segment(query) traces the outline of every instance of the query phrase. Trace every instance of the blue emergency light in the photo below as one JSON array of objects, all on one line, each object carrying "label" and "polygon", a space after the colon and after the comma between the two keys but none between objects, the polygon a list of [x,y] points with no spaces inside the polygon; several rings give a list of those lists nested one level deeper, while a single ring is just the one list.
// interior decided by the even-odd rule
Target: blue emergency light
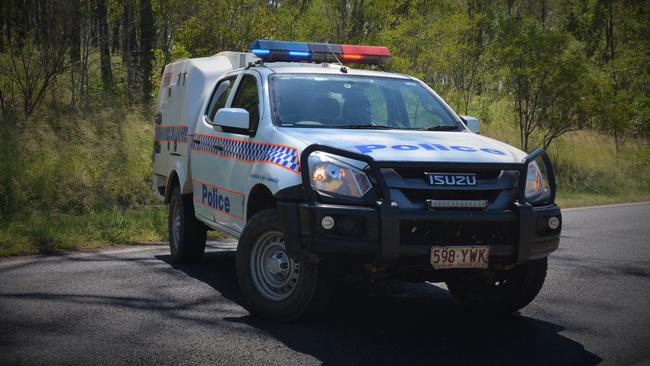
[{"label": "blue emergency light", "polygon": [[391,58],[391,54],[387,47],[321,43],[314,43],[283,41],[265,40],[257,40],[251,43],[250,48],[251,52],[265,61],[286,61],[290,62],[295,61],[318,62],[335,62],[373,64],[384,64],[390,62]]}]

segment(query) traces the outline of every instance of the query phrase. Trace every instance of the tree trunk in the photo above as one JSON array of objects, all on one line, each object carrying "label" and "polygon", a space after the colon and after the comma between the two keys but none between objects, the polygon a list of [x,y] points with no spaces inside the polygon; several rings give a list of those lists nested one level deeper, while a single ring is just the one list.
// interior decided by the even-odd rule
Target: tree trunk
[{"label": "tree trunk", "polygon": [[619,165],[619,159],[621,147],[621,137],[619,132],[617,128],[615,128],[613,132],[613,134],[615,145],[615,154],[617,168]]},{"label": "tree trunk", "polygon": [[540,22],[543,28],[546,28],[547,13],[548,9],[547,8],[547,4],[546,0],[541,0],[539,5],[540,7],[539,12],[540,10],[540,15],[539,13],[540,18]]},{"label": "tree trunk", "polygon": [[112,53],[115,54],[120,50],[120,23],[119,19],[114,21],[112,29],[113,34],[112,35]]},{"label": "tree trunk", "polygon": [[92,40],[91,27],[93,22],[88,19],[84,19],[82,33],[80,69],[79,92],[79,97],[81,105],[85,105],[88,96],[89,76],[88,70],[89,60],[89,51],[92,46]]},{"label": "tree trunk", "polygon": [[9,6],[8,2],[1,1],[0,4],[0,53],[4,53],[4,41],[8,38],[10,33],[8,31],[9,25],[8,18]]},{"label": "tree trunk", "polygon": [[146,110],[148,110],[151,97],[152,86],[151,79],[153,57],[153,46],[155,34],[153,14],[151,4],[151,0],[140,0],[140,44],[141,48],[140,61],[140,69],[142,81],[142,101]]},{"label": "tree trunk", "polygon": [[606,57],[606,61],[612,61],[615,57],[614,32],[613,5],[611,0],[606,0],[605,3],[606,9],[606,13],[605,32],[607,53]]},{"label": "tree trunk", "polygon": [[124,0],[123,25],[124,36],[123,51],[123,61],[126,67],[127,75],[127,101],[130,105],[134,104],[137,98],[138,83],[137,66],[138,55],[137,48],[137,37],[135,23],[135,18],[133,12],[133,4],[132,0]]},{"label": "tree trunk", "polygon": [[364,11],[363,13],[364,1],[362,0],[356,0],[351,3],[352,8],[351,11],[351,24],[349,37],[355,40],[362,36],[363,31],[364,19]]},{"label": "tree trunk", "polygon": [[98,44],[100,51],[100,62],[101,74],[104,91],[111,91],[113,87],[113,79],[111,66],[110,47],[107,18],[107,7],[106,0],[96,0],[97,33]]},{"label": "tree trunk", "polygon": [[80,4],[79,0],[72,0],[72,9],[70,29],[70,36],[69,40],[70,44],[70,58],[71,66],[70,70],[71,82],[71,104],[73,108],[77,108],[78,89],[77,85],[79,82],[81,54],[81,28],[80,19],[81,15],[80,10]]}]

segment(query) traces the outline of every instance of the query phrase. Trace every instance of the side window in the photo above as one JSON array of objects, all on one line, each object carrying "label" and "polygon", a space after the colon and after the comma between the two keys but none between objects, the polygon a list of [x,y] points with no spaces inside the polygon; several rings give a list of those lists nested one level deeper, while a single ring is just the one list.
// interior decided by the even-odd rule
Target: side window
[{"label": "side window", "polygon": [[211,123],[213,121],[218,109],[225,107],[227,100],[233,85],[234,85],[235,77],[233,77],[221,81],[216,87],[212,95],[206,114]]},{"label": "side window", "polygon": [[241,108],[247,110],[249,113],[251,127],[250,128],[252,131],[256,131],[259,123],[259,101],[257,83],[255,78],[251,75],[244,74],[235,95],[230,108]]}]

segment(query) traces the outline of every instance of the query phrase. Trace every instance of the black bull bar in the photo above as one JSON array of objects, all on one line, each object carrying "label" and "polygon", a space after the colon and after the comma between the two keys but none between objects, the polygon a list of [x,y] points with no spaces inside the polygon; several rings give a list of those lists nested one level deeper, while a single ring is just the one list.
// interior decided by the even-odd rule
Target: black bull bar
[{"label": "black bull bar", "polygon": [[[370,156],[319,144],[312,144],[303,150],[300,158],[302,179],[307,208],[319,208],[318,193],[312,188],[310,179],[309,156],[318,151],[332,154],[364,162],[368,165],[366,172],[370,177],[374,189],[379,199],[375,208],[379,217],[377,258],[382,262],[395,262],[399,257],[400,242],[399,231],[400,220],[409,219],[421,220],[434,219],[458,219],[460,212],[401,212],[399,207],[392,204],[389,188],[381,172],[381,168],[397,168],[395,167],[438,169],[443,172],[445,168],[476,170],[488,169],[518,171],[519,175],[514,210],[492,212],[488,211],[474,216],[469,220],[510,220],[516,217],[519,223],[519,241],[516,258],[519,263],[531,258],[531,251],[534,241],[538,240],[535,231],[537,214],[550,212],[559,215],[559,208],[554,205],[556,194],[556,185],[555,176],[550,159],[545,151],[539,148],[530,153],[519,163],[474,163],[391,161],[376,161]],[[297,258],[318,258],[302,246],[301,233],[299,228],[301,217],[297,210],[287,210],[286,205],[280,202],[281,220],[285,229],[285,244],[289,253]],[[529,164],[539,158],[542,160],[550,193],[543,202],[536,202],[535,206],[525,198],[525,188]]]}]

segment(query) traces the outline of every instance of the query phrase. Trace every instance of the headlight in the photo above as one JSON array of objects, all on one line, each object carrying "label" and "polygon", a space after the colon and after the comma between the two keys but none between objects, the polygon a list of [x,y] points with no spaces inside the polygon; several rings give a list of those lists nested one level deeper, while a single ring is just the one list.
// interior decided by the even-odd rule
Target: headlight
[{"label": "headlight", "polygon": [[[319,152],[309,155],[309,169],[311,184],[312,188],[319,191],[341,195],[359,198],[365,195],[372,187],[371,183],[366,174],[358,167],[353,166],[352,163],[358,161],[342,158],[330,154]],[[363,166],[365,163],[359,162],[355,165]],[[344,159],[351,163],[341,161]]]},{"label": "headlight", "polygon": [[530,201],[538,200],[543,195],[547,192],[547,186],[543,175],[537,163],[534,161],[528,165],[527,177],[526,178],[525,195],[527,200]]}]

